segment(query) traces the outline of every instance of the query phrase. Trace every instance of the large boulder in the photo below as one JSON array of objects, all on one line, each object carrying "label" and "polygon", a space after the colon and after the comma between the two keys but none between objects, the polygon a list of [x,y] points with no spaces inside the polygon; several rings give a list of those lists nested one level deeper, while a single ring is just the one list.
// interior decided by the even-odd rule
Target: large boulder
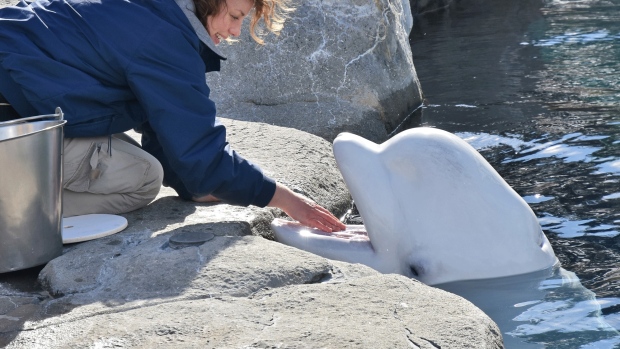
[{"label": "large boulder", "polygon": [[[166,242],[171,234],[163,234],[133,245],[121,237],[110,237],[84,244],[50,263],[40,275],[52,292],[63,297],[49,301],[44,311],[33,316],[11,342],[10,348],[124,347],[147,348],[159,347],[262,348],[284,347],[377,348],[411,347],[424,348],[450,347],[459,348],[502,348],[501,336],[496,326],[484,313],[462,298],[398,275],[383,275],[365,266],[332,261],[257,236],[219,236],[199,246],[173,248]],[[91,286],[75,290],[76,280]],[[99,265],[90,270],[79,265]],[[236,235],[235,228],[226,233]]]},{"label": "large boulder", "polygon": [[[29,322],[7,348],[260,348],[463,348],[496,349],[503,348],[501,337],[495,324],[481,311],[459,297],[427,286],[401,276],[375,274],[338,283],[300,284],[260,290],[250,296],[237,297],[221,295],[187,298],[162,299],[157,302],[133,301],[128,303],[90,304],[51,319]],[[250,254],[247,259],[256,260]]]},{"label": "large boulder", "polygon": [[263,47],[255,43],[250,37],[246,22],[239,42],[218,46],[229,59],[223,63],[221,73],[207,73],[207,80],[220,115],[238,120],[257,121],[299,129],[322,137],[331,142],[339,132],[350,131],[376,142],[382,141],[421,103],[422,97],[412,58],[408,37],[412,22],[408,1],[359,1],[309,0],[298,3],[297,9],[291,16],[279,38],[269,34]]}]

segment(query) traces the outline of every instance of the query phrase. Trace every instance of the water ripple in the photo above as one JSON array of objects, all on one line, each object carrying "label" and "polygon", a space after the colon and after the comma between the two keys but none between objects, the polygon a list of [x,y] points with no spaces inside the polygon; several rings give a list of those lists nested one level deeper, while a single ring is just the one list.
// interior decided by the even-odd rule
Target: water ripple
[{"label": "water ripple", "polygon": [[[574,32],[570,32],[552,37],[547,39],[534,40],[531,44],[533,45],[542,47],[566,44],[583,44],[601,41],[611,41],[620,39],[620,33],[616,34],[612,34],[606,29],[602,29],[591,32],[584,32],[582,33],[578,31]],[[527,45],[530,43],[522,42],[521,45]]]}]

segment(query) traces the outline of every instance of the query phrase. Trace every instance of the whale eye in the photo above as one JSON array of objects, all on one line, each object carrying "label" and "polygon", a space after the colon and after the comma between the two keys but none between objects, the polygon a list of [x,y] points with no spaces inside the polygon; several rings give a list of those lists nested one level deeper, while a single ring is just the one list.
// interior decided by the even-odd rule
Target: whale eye
[{"label": "whale eye", "polygon": [[410,268],[411,272],[414,277],[418,277],[419,275],[419,274],[416,268],[414,267],[416,266],[410,266]]}]

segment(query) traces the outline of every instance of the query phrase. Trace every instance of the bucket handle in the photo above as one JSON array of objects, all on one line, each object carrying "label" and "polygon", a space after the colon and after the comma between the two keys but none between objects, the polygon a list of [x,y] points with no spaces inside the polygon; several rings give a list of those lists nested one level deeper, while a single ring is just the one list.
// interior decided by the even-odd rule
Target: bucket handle
[{"label": "bucket handle", "polygon": [[59,106],[55,110],[55,114],[51,114],[41,115],[23,118],[8,121],[0,122],[0,126],[3,126],[24,123],[33,121],[46,120],[51,119],[60,121],[64,119],[64,114]]}]

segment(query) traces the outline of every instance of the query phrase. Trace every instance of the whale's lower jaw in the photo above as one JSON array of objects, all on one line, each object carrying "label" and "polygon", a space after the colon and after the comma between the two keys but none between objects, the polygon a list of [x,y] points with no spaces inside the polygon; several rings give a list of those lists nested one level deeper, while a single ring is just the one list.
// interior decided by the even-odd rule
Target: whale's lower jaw
[{"label": "whale's lower jaw", "polygon": [[382,273],[395,273],[409,276],[413,276],[407,267],[402,265],[402,259],[394,255],[376,253],[367,235],[363,225],[348,225],[345,232],[330,234],[304,226],[299,223],[276,218],[272,223],[271,227],[277,241],[282,243],[329,259],[352,263],[364,264]]},{"label": "whale's lower jaw", "polygon": [[[474,250],[473,246],[461,251],[451,249],[429,248],[418,248],[412,251],[406,263],[412,271],[416,279],[430,285],[435,285],[457,281],[489,279],[521,275],[548,269],[560,263],[546,237],[541,232],[542,240],[541,244],[532,246],[529,250],[524,249],[516,250],[511,254],[504,255],[482,250]],[[497,240],[497,244],[491,247],[503,252],[511,247],[510,245]]]},{"label": "whale's lower jaw", "polygon": [[542,271],[555,267],[559,267],[559,261],[555,256],[549,259],[548,263],[538,265],[534,267],[530,265],[526,266],[521,269],[517,269],[510,273],[505,273],[502,265],[498,265],[495,272],[478,274],[474,273],[467,273],[465,272],[456,274],[454,273],[444,275],[440,273],[429,273],[425,275],[417,275],[412,277],[428,285],[438,285],[462,281],[469,281],[489,279],[494,279],[519,276]]}]

